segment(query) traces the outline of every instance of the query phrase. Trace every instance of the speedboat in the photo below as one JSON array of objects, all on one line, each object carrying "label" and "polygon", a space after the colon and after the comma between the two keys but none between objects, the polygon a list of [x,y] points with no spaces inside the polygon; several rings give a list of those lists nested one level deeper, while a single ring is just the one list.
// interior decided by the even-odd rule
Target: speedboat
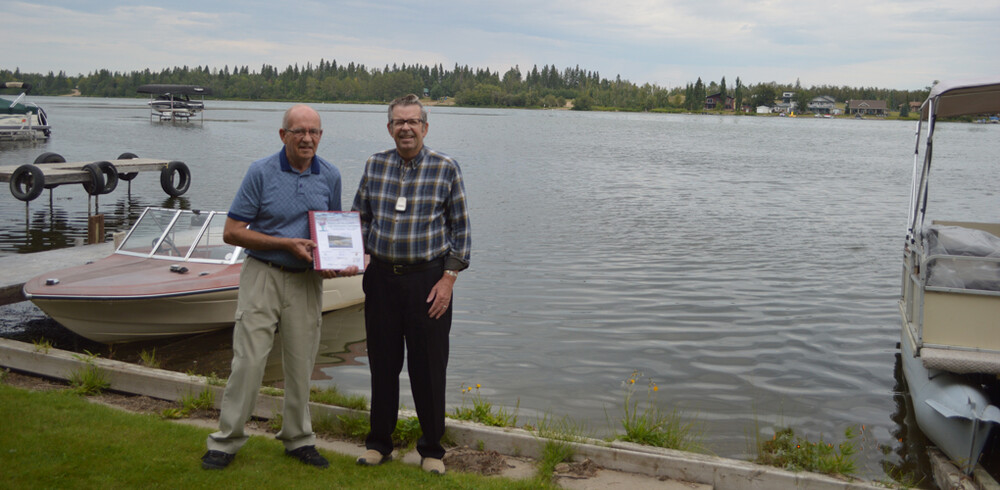
[{"label": "speedboat", "polygon": [[0,98],[0,141],[35,140],[44,140],[49,138],[51,131],[45,111],[40,107],[32,103],[25,102],[26,95],[31,89],[31,84],[20,82],[0,82],[0,89],[18,89],[22,91],[15,99]]},{"label": "speedboat", "polygon": [[[153,339],[208,332],[229,327],[234,324],[241,265],[246,256],[244,249],[222,242],[226,212],[146,208],[112,255],[87,264],[49,272],[27,281],[23,287],[24,295],[49,316],[70,330],[86,338],[103,343],[114,343]],[[361,285],[361,275],[323,280],[323,313],[363,304],[364,296]]]},{"label": "speedboat", "polygon": [[200,112],[204,109],[204,103],[200,101],[193,101],[187,96],[176,96],[172,94],[162,94],[153,99],[148,102],[152,110],[163,115],[168,115],[179,118],[188,118]]},{"label": "speedboat", "polygon": [[[1000,262],[1000,223],[963,220],[961,216],[927,222],[928,193],[935,125],[942,118],[1000,112],[1000,77],[985,80],[942,82],[934,86],[922,107],[917,126],[911,191],[899,306],[901,318],[901,355],[904,375],[912,398],[917,425],[926,436],[965,473],[970,474],[978,463],[990,433],[1000,422]],[[938,155],[935,164],[970,169],[962,159],[948,159]],[[987,209],[983,214],[994,214],[995,209]]]},{"label": "speedboat", "polygon": [[[211,95],[211,88],[195,85],[157,84],[148,84],[138,87],[137,92],[150,94],[149,106],[151,110],[151,114],[156,113],[162,120],[175,119],[188,119],[204,110],[204,95]],[[191,100],[190,95],[202,95],[202,100]]]}]

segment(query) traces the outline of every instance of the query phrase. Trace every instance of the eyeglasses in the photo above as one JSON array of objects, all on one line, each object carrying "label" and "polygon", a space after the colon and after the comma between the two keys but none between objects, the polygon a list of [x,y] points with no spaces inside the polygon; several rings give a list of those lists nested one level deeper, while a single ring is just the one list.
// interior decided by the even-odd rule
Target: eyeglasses
[{"label": "eyeglasses", "polygon": [[398,128],[404,125],[408,125],[412,128],[418,127],[420,125],[424,123],[424,121],[420,119],[405,119],[407,120],[399,119],[393,119],[391,122],[393,126]]},{"label": "eyeglasses", "polygon": [[309,129],[297,128],[295,129],[286,129],[285,131],[292,134],[296,137],[303,137],[307,134],[315,138],[322,135],[322,129]]}]

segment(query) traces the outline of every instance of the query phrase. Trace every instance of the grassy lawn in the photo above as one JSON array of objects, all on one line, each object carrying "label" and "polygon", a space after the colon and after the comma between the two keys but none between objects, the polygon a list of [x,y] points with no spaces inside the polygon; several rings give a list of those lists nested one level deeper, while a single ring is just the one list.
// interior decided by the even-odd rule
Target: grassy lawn
[{"label": "grassy lawn", "polygon": [[252,437],[227,469],[220,471],[204,471],[199,464],[209,430],[171,422],[154,415],[134,414],[91,403],[67,390],[45,391],[28,391],[0,383],[0,458],[4,488],[325,488],[436,488],[539,488],[539,479],[520,481],[453,472],[443,476],[427,474],[415,466],[393,462],[374,468],[357,466],[353,457],[319,450],[330,460],[330,468],[322,470],[307,466],[283,454],[283,445],[272,438]]}]

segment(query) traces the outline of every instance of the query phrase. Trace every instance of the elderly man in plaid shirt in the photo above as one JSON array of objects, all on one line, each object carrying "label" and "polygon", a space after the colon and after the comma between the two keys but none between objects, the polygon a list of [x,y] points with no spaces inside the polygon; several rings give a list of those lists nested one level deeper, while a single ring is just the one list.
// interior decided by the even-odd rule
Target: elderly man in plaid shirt
[{"label": "elderly man in plaid shirt", "polygon": [[444,433],[446,374],[452,313],[452,291],[459,272],[469,266],[471,242],[469,218],[461,170],[453,158],[423,146],[423,140],[428,130],[427,113],[417,97],[413,94],[394,100],[389,106],[388,130],[396,144],[396,148],[375,154],[368,159],[353,205],[360,214],[367,252],[371,260],[364,277],[366,332],[371,375],[371,430],[366,439],[367,451],[357,460],[360,465],[376,465],[390,459],[393,447],[391,437],[396,425],[399,402],[399,381],[405,350],[413,398],[423,434],[417,444],[423,470],[443,475],[445,469],[442,459],[445,453],[440,441]]}]

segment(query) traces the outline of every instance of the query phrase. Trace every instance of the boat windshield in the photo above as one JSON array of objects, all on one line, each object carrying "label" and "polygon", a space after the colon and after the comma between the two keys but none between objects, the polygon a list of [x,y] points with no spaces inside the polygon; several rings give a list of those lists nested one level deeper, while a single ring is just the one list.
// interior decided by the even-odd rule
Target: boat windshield
[{"label": "boat windshield", "polygon": [[156,208],[147,208],[130,231],[116,253],[180,261],[234,264],[242,261],[245,255],[242,248],[226,244],[222,238],[226,214],[221,212],[203,212],[191,210],[179,210]]}]

